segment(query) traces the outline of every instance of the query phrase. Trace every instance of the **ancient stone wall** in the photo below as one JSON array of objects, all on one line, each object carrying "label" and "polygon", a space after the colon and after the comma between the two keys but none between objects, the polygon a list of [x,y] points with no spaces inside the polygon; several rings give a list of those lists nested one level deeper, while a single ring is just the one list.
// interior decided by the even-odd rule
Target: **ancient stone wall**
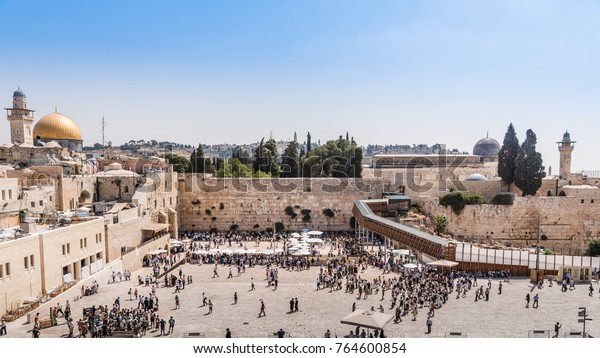
[{"label": "ancient stone wall", "polygon": [[444,215],[449,221],[448,232],[456,238],[474,242],[491,243],[509,246],[530,247],[537,242],[538,213],[540,225],[540,244],[544,247],[559,253],[576,255],[584,253],[590,240],[600,238],[600,198],[594,198],[595,190],[585,196],[521,197],[516,197],[513,205],[508,206],[487,204],[466,206],[462,213],[458,215],[454,213],[450,207],[446,208],[438,204],[438,198],[418,198],[424,212],[431,216]]},{"label": "ancient stone wall", "polygon": [[[352,215],[352,205],[355,200],[382,197],[384,182],[378,179],[373,180],[337,179],[332,178],[316,179],[224,179],[206,178],[194,175],[187,175],[180,178],[179,187],[180,197],[179,214],[180,230],[205,231],[209,230],[228,231],[234,223],[241,231],[259,231],[272,230],[276,222],[283,223],[285,230],[299,230],[306,227],[321,230],[350,230],[349,222]],[[323,210],[328,208],[332,210],[336,216],[330,218],[323,214]],[[302,210],[310,210],[310,220],[304,222]],[[297,216],[293,218],[285,213],[288,205]]]}]

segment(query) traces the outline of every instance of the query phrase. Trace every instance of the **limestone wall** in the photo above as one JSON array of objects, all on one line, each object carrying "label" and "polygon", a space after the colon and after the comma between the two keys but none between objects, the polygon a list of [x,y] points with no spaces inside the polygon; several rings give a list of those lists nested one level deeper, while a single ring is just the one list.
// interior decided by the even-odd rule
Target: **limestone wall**
[{"label": "limestone wall", "polygon": [[111,220],[104,221],[107,223],[106,228],[106,250],[107,254],[106,258],[106,262],[112,261],[121,257],[121,247],[138,247],[142,242],[142,218],[137,216],[137,210],[135,209],[130,209],[122,212],[123,216],[131,214],[136,214],[131,218],[127,219],[124,217],[116,223]]},{"label": "limestone wall", "polygon": [[[306,227],[322,230],[350,230],[349,222],[352,215],[352,204],[357,199],[382,198],[384,184],[382,180],[326,179],[246,179],[219,179],[190,175],[182,176],[179,184],[180,197],[179,214],[180,230],[191,230],[202,231],[214,229],[220,231],[228,231],[233,224],[238,225],[238,229],[247,231],[272,229],[276,222],[282,222],[287,230],[298,230]],[[301,212],[304,208],[312,211],[310,222],[303,223]],[[328,207],[335,212],[335,218],[327,218],[321,211]],[[297,216],[294,220],[284,212],[287,206],[292,207]]]},{"label": "limestone wall", "polygon": [[449,222],[448,230],[455,238],[478,242],[490,243],[494,242],[502,245],[524,247],[530,247],[536,243],[538,218],[539,212],[541,245],[554,251],[560,253],[577,255],[586,252],[588,240],[600,238],[600,199],[593,200],[589,197],[570,196],[560,197],[516,197],[514,204],[510,206],[494,205],[467,205],[460,215],[456,215],[450,207],[446,208],[438,204],[438,198],[419,198],[423,210],[431,216],[440,214],[446,216]]}]

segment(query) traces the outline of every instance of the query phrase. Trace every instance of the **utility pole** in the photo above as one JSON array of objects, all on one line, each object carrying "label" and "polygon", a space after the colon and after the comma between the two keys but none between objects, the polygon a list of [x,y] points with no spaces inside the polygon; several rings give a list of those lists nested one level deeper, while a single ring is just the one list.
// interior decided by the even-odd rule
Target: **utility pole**
[{"label": "utility pole", "polygon": [[108,159],[107,156],[106,143],[105,139],[105,135],[106,123],[104,118],[103,116],[101,121],[102,137],[102,141],[103,153],[104,159]]},{"label": "utility pole", "polygon": [[585,307],[579,307],[578,317],[584,317],[579,319],[578,318],[578,323],[583,323],[583,330],[582,335],[583,333],[583,338],[587,338],[585,327],[586,323],[586,321],[590,321],[592,320],[591,318],[587,318],[588,316]]}]

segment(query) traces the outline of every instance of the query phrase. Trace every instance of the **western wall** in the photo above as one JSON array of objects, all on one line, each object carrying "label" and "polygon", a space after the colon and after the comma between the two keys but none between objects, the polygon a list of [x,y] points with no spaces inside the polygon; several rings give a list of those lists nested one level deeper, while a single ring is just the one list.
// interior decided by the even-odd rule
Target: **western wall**
[{"label": "western wall", "polygon": [[[225,179],[207,178],[195,175],[180,176],[179,189],[179,230],[204,231],[216,230],[228,231],[234,223],[239,231],[271,231],[277,221],[283,223],[285,230],[300,230],[306,227],[317,230],[351,230],[350,223],[353,202],[360,199],[381,198],[384,190],[384,181],[377,179],[341,179],[333,178],[303,179],[299,178],[281,179],[241,179],[229,178]],[[304,223],[301,210],[310,210],[310,220]],[[333,211],[334,217],[327,217],[322,211],[328,208]],[[289,205],[297,216],[286,215],[286,209]]]}]

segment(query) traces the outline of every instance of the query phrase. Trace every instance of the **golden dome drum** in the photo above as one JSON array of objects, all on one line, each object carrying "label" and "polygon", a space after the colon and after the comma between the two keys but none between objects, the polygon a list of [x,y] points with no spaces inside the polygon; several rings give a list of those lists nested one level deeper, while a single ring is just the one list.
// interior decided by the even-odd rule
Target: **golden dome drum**
[{"label": "golden dome drum", "polygon": [[33,135],[35,139],[50,140],[81,140],[81,133],[79,127],[68,117],[58,112],[54,112],[42,117],[35,125],[33,131]]}]

